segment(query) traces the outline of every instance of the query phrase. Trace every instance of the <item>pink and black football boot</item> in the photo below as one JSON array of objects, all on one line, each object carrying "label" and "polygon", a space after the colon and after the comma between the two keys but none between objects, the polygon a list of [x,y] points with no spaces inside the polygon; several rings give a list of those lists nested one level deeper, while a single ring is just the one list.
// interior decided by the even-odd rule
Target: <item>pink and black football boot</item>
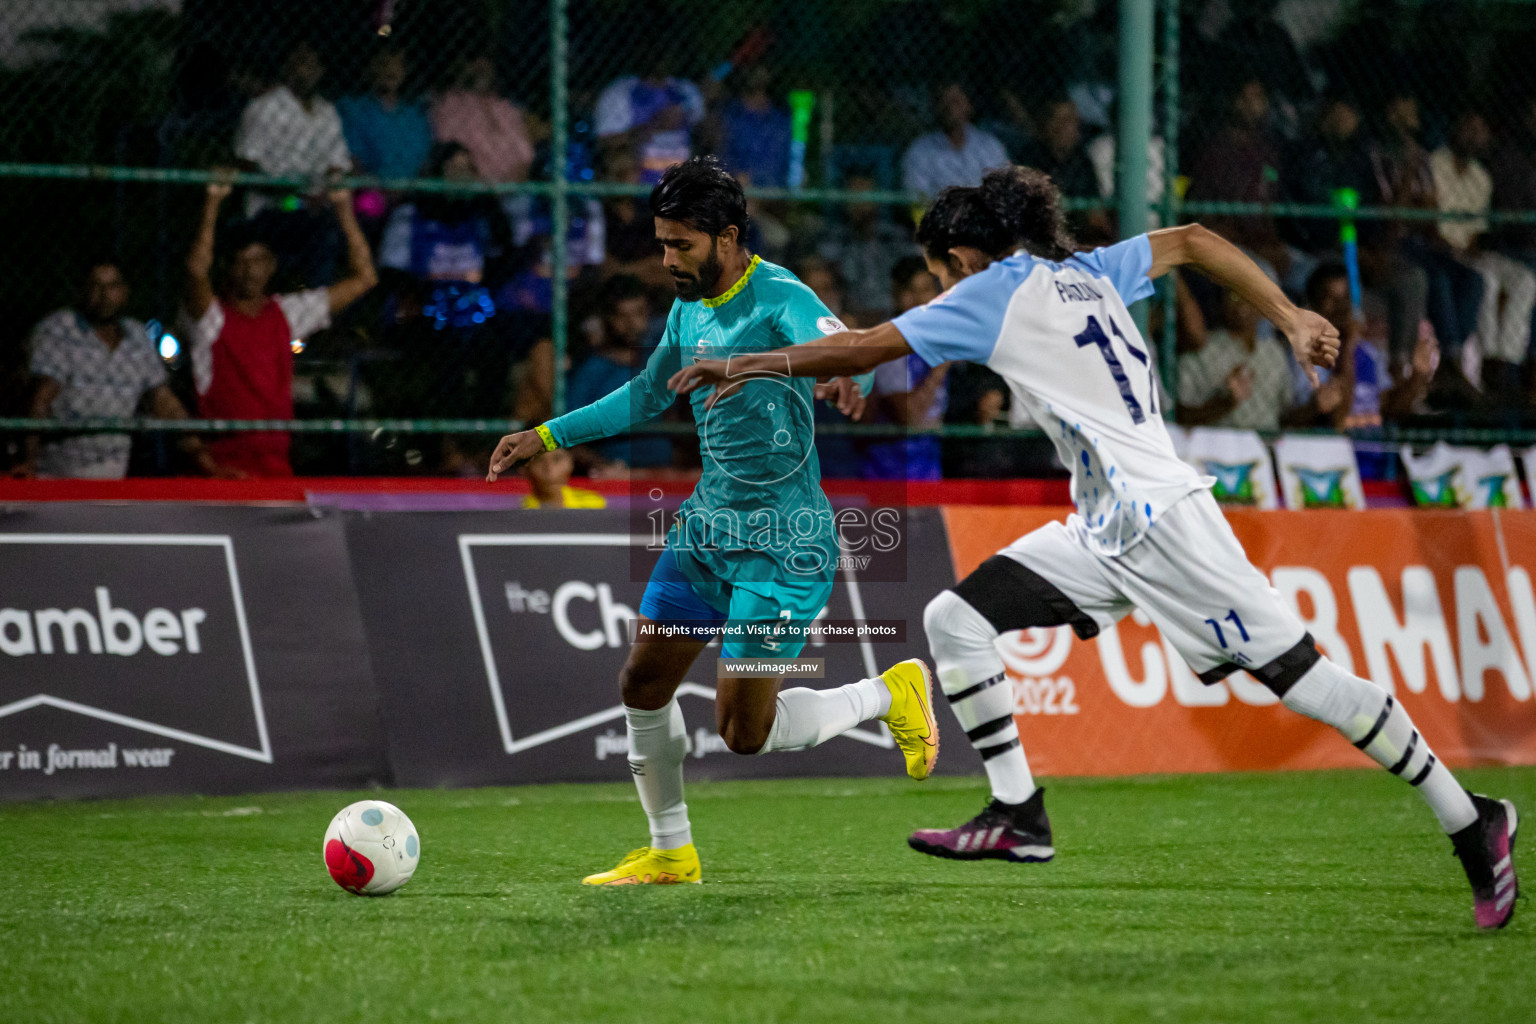
[{"label": "pink and black football boot", "polygon": [[1519,889],[1512,857],[1518,826],[1518,816],[1514,806],[1509,800],[1499,800],[1476,794],[1469,794],[1479,814],[1477,821],[1451,836],[1455,854],[1460,860],[1473,890],[1475,920],[1478,928],[1488,930],[1503,928],[1513,916]]},{"label": "pink and black football boot", "polygon": [[1001,859],[1016,862],[1049,862],[1054,856],[1051,828],[1043,806],[1043,789],[1037,789],[1025,802],[1017,804],[1008,804],[992,799],[979,815],[957,828],[947,830],[927,829],[917,831],[909,837],[908,843],[914,850],[937,857],[961,860]]}]

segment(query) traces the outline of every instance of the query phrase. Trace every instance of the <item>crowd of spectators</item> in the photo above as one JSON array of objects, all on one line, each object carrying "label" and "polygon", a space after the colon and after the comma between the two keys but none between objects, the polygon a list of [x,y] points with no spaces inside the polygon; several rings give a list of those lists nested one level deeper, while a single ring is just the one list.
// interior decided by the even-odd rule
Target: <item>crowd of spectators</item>
[{"label": "crowd of spectators", "polygon": [[[1392,91],[1373,111],[1340,94],[1317,103],[1314,126],[1289,141],[1275,128],[1264,80],[1249,76],[1232,91],[1225,123],[1213,132],[1190,168],[1189,199],[1333,204],[1346,192],[1362,205],[1445,212],[1457,217],[1371,220],[1358,224],[1359,292],[1350,296],[1355,314],[1341,318],[1361,341],[1356,358],[1380,365],[1388,387],[1365,389],[1374,395],[1414,381],[1415,400],[1352,410],[1349,400],[1324,399],[1330,410],[1324,419],[1338,426],[1357,425],[1374,416],[1396,419],[1435,410],[1516,412],[1533,402],[1529,354],[1536,289],[1536,264],[1515,233],[1491,231],[1487,215],[1496,204],[1510,208],[1526,202],[1536,170],[1524,125],[1496,145],[1484,112],[1465,107],[1433,134],[1425,128],[1416,96]],[[1246,316],[1212,288],[1200,288],[1207,317],[1226,328],[1207,335],[1206,350],[1181,356],[1181,407],[1190,424],[1252,425],[1264,429],[1314,422],[1302,406],[1319,398],[1296,390],[1297,374],[1275,373],[1272,336],[1255,336]],[[1206,223],[1249,250],[1293,296],[1318,303],[1318,269],[1341,255],[1340,222],[1335,218],[1301,219],[1250,216],[1206,218]],[[1329,288],[1351,290],[1347,272],[1336,268],[1328,273]],[[1232,338],[1249,338],[1250,356],[1236,357]],[[1536,118],[1535,97],[1526,104],[1525,120]],[[1429,380],[1417,380],[1432,361]]]},{"label": "crowd of spectators", "polygon": [[[799,172],[785,77],[761,51],[698,78],[685,75],[678,47],[656,49],[639,68],[579,97],[570,151],[552,153],[547,123],[500,84],[507,67],[491,51],[458,53],[437,90],[426,89],[407,49],[381,41],[352,90],[333,89],[319,50],[306,41],[292,47],[235,120],[221,165],[309,182],[290,191],[251,187],[226,209],[227,185],[212,185],[191,249],[180,331],[190,376],[179,397],[144,325],[124,318],[125,270],[111,260],[93,264],[82,301],[39,322],[32,337],[33,415],[70,419],[150,410],[161,416],[284,419],[294,415],[294,359],[312,333],[345,329],[367,400],[344,413],[540,420],[550,415],[556,375],[565,374],[568,403],[582,405],[614,390],[642,367],[672,298],[642,195],[573,200],[567,242],[571,327],[568,363],[556,365],[549,339],[555,268],[549,203],[540,193],[453,190],[464,183],[511,184],[563,172],[575,179],[644,186],[691,152],[715,151],[748,187],[786,188]],[[1359,222],[1357,271],[1344,265],[1338,217],[1209,216],[1202,221],[1246,249],[1291,295],[1334,320],[1347,342],[1342,363],[1313,389],[1274,330],[1247,303],[1192,275],[1177,281],[1179,421],[1266,431],[1297,427],[1359,428],[1441,411],[1518,410],[1536,400],[1529,349],[1536,294],[1536,226],[1490,227],[1492,208],[1536,209],[1536,93],[1510,122],[1471,106],[1427,123],[1417,97],[1401,89],[1363,98],[1252,64],[1191,108],[1212,113],[1184,130],[1181,188],[1187,201],[1333,204],[1349,193],[1359,204],[1446,214]],[[858,145],[822,157],[824,184],[856,193],[898,188],[927,197],[1011,161],[1044,169],[1069,197],[1101,201],[1072,212],[1070,229],[1084,248],[1114,240],[1112,95],[1072,83],[1033,94],[1011,87],[986,94],[973,79],[931,82],[928,126],[887,147]],[[873,325],[937,292],[913,241],[914,209],[866,200],[821,206],[752,199],[752,249],[791,267],[848,325]],[[1002,383],[978,367],[930,367],[914,357],[881,368],[866,423],[1018,425]],[[887,478],[1032,471],[1039,460],[916,436],[902,441],[831,440],[822,453],[825,474]],[[284,433],[184,440],[184,467],[207,473],[266,475],[292,472]],[[129,462],[125,435],[83,435],[29,443],[20,473],[122,475]],[[572,466],[581,474],[690,472],[697,455],[673,440],[651,436],[577,451]],[[471,473],[483,440],[447,437],[411,470]],[[345,172],[377,176],[381,187],[355,194],[330,187]],[[1291,45],[1271,22],[1254,44],[1269,57]],[[1160,134],[1149,151],[1154,202],[1164,188]],[[397,190],[392,181],[439,179],[448,190]]]}]

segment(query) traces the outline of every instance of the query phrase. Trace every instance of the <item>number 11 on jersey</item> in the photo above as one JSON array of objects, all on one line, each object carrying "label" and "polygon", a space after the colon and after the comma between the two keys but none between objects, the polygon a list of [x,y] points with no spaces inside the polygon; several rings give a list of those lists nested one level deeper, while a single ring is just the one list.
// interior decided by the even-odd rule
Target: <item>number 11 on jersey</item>
[{"label": "number 11 on jersey", "polygon": [[[1096,346],[1108,366],[1134,424],[1139,425],[1146,421],[1146,416],[1134,394],[1132,386],[1124,367],[1113,349],[1110,337],[1106,335],[1096,316],[1088,315],[1085,329],[1073,338],[1078,347]],[[1151,380],[1149,359],[1146,354],[1131,344],[1111,317],[1110,327],[1116,337],[1122,341],[1132,356],[1148,369],[1152,413],[1157,414],[1156,395],[1156,384]]]}]

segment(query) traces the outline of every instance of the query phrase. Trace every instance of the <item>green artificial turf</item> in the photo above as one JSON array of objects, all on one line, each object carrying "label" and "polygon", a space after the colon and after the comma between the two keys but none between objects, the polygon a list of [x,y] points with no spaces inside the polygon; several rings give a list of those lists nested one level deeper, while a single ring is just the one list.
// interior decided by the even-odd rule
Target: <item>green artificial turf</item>
[{"label": "green artificial turf", "polygon": [[[693,785],[688,798],[706,877],[704,886],[584,888],[576,880],[644,842],[644,821],[628,785],[385,792],[419,827],[424,851],[416,879],[389,898],[357,898],[335,887],[322,867],[321,836],[334,810],[366,794],[318,793],[0,807],[0,1014],[13,1021],[360,1021],[411,1024],[432,1020],[646,1022],[1355,1021],[1525,1021],[1536,1019],[1536,916],[1527,905],[1501,934],[1474,931],[1468,887],[1431,815],[1409,788],[1377,771],[1047,781],[1059,854],[1053,865],[943,862],[909,852],[903,838],[912,827],[955,824],[981,807],[979,780],[843,780]],[[1468,771],[1463,780],[1536,813],[1536,769]]]}]

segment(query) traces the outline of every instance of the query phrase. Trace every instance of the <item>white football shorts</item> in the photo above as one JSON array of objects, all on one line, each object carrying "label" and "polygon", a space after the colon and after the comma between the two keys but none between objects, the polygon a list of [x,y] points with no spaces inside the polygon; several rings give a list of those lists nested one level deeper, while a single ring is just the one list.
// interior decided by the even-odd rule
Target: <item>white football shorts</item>
[{"label": "white football shorts", "polygon": [[1264,666],[1295,648],[1307,634],[1300,620],[1250,561],[1208,490],[1191,493],[1168,508],[1141,540],[1119,556],[1104,556],[1090,550],[1080,517],[1074,513],[1064,523],[1051,523],[1024,536],[998,552],[1031,570],[1054,586],[1101,629],[1115,623],[1136,608],[1142,609],[1198,675],[1212,683],[1238,668],[1249,670]]}]

